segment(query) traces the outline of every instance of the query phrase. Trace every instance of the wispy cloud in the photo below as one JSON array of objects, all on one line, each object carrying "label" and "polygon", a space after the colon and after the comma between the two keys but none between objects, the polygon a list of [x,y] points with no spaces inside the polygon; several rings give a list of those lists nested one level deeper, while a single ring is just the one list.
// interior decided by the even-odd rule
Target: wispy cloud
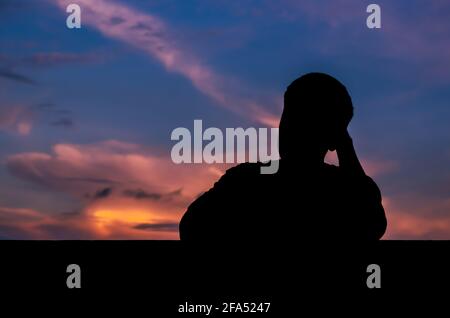
[{"label": "wispy cloud", "polygon": [[11,56],[3,54],[0,55],[0,77],[21,83],[31,85],[36,85],[37,81],[30,77],[23,74],[23,69],[49,68],[68,65],[79,64],[96,63],[103,60],[105,56],[95,53],[79,53],[57,52],[38,52],[24,56]]},{"label": "wispy cloud", "polygon": [[74,125],[73,119],[67,117],[63,117],[50,123],[51,126],[63,127],[68,128],[73,127]]},{"label": "wispy cloud", "polygon": [[[162,19],[148,13],[144,13],[123,4],[113,1],[98,0],[94,2],[87,0],[81,0],[77,2],[82,9],[83,22],[93,27],[106,36],[126,43],[145,52],[160,63],[169,71],[180,74],[189,80],[194,87],[220,105],[236,113],[246,116],[251,119],[267,125],[277,125],[279,119],[270,113],[268,109],[274,109],[277,105],[271,105],[264,107],[258,102],[240,94],[232,89],[232,80],[220,75],[202,61],[201,57],[197,56],[187,47],[183,47],[181,43],[177,43],[168,26]],[[64,10],[71,1],[67,0],[52,0]]]},{"label": "wispy cloud", "polygon": [[36,83],[33,79],[25,75],[23,75],[12,70],[8,69],[0,69],[0,77],[10,80],[25,84],[31,85],[35,85]]},{"label": "wispy cloud", "polygon": [[182,191],[181,189],[173,191],[169,193],[162,193],[148,192],[144,190],[140,189],[127,189],[123,191],[123,195],[127,197],[133,198],[137,200],[157,200],[155,201],[166,199],[164,200],[169,200],[175,197],[182,195]]},{"label": "wispy cloud", "polygon": [[51,67],[63,65],[74,64],[78,64],[95,63],[103,60],[103,56],[97,54],[91,53],[80,53],[58,52],[39,52],[16,60],[16,63],[22,65],[26,66],[41,67]]},{"label": "wispy cloud", "polygon": [[139,224],[134,227],[136,229],[144,230],[159,231],[177,231],[178,229],[178,223],[158,223],[154,224],[146,223],[141,223],[143,224]]}]

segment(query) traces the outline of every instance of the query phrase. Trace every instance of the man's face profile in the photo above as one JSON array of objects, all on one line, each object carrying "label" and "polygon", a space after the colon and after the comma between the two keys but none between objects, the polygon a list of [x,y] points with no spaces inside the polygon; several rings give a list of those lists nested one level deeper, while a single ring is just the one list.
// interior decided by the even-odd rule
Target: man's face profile
[{"label": "man's face profile", "polygon": [[341,138],[346,132],[347,127],[353,114],[353,106],[349,95],[345,87],[338,81],[329,75],[318,73],[311,73],[301,77],[293,82],[288,88],[285,94],[285,104],[280,126],[280,154],[282,158],[288,158],[293,159],[306,156],[310,154],[315,157],[323,157],[328,150],[333,151],[335,150]]}]

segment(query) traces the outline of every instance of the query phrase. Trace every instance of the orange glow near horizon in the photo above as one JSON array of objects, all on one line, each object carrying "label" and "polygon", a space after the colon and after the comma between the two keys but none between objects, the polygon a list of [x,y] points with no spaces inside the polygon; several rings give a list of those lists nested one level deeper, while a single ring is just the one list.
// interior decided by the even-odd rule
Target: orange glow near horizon
[{"label": "orange glow near horizon", "polygon": [[[150,239],[178,239],[178,231],[170,229],[157,229],[158,224],[165,224],[178,223],[180,217],[183,210],[175,208],[169,204],[163,204],[145,201],[139,202],[132,200],[112,198],[111,199],[98,202],[93,204],[86,208],[85,213],[87,223],[90,224],[96,236],[105,239],[113,238]],[[144,229],[139,227],[139,225],[144,225]],[[155,225],[156,229],[152,229],[152,225]],[[145,228],[147,224],[150,228]]]},{"label": "orange glow near horizon", "polygon": [[102,209],[103,210],[98,210],[93,213],[93,215],[99,223],[107,224],[115,222],[133,223],[137,224],[142,223],[147,223],[151,220],[149,211],[139,210],[132,210],[126,211],[122,210]]},{"label": "orange glow near horizon", "polygon": [[93,209],[90,214],[92,217],[92,222],[97,233],[103,236],[107,236],[113,233],[115,229],[120,228],[127,228],[132,230],[133,226],[143,223],[151,223],[152,219],[152,214],[149,210],[134,208],[130,208],[126,209],[122,208],[101,207]]}]

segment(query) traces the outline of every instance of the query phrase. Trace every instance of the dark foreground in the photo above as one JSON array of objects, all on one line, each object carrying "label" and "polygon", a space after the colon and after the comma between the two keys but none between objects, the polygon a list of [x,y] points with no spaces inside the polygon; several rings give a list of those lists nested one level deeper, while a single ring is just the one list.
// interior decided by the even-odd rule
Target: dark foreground
[{"label": "dark foreground", "polygon": [[[83,297],[87,300],[109,307],[127,304],[130,309],[144,307],[146,312],[164,312],[169,316],[177,313],[181,304],[184,310],[191,304],[212,304],[221,311],[229,303],[239,303],[244,309],[244,303],[271,303],[271,312],[296,310],[311,298],[351,293],[372,297],[388,292],[397,295],[403,293],[427,293],[434,290],[446,290],[450,283],[450,241],[381,241],[371,245],[327,244],[313,244],[256,247],[252,246],[220,246],[214,245],[190,246],[178,241],[1,241],[0,286],[4,295],[17,295],[52,300],[54,294],[68,300]],[[69,275],[66,271],[69,264],[76,264],[80,266],[81,289],[68,289],[66,280]],[[371,263],[380,267],[380,289],[369,289],[367,283],[368,273],[367,268]]]}]

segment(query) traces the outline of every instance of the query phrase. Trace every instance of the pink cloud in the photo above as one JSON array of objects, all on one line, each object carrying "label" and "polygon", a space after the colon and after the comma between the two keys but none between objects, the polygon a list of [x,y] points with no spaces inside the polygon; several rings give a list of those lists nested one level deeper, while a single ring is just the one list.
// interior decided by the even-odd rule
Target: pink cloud
[{"label": "pink cloud", "polygon": [[[203,187],[205,180],[212,179],[207,177],[213,174],[200,165],[177,165],[171,162],[171,157],[155,155],[157,151],[153,151],[140,145],[112,140],[98,143],[82,145],[70,144],[57,144],[53,146],[51,154],[38,152],[23,153],[9,156],[7,162],[9,169],[14,173],[22,177],[55,189],[59,189],[78,196],[83,196],[85,192],[80,192],[80,183],[84,190],[94,190],[98,188],[98,184],[104,183],[121,185],[136,188],[144,188],[150,191],[165,193],[174,191],[186,184],[190,184],[189,188],[183,190],[183,194],[189,197],[195,196]],[[198,175],[202,181],[191,180],[192,173]]]},{"label": "pink cloud", "polygon": [[[63,226],[73,231],[80,230],[80,237],[111,238],[178,239],[177,224],[188,205],[202,192],[207,190],[224,170],[224,166],[180,165],[173,164],[170,158],[153,154],[157,151],[134,144],[111,140],[99,143],[86,145],[64,144],[56,144],[50,153],[36,152],[22,153],[8,157],[7,166],[13,175],[59,192],[68,194],[79,201],[84,206],[78,215],[63,219],[53,213],[34,213],[33,215],[43,219],[25,222],[18,217],[16,226],[30,230],[36,238],[48,238],[65,236],[59,231]],[[108,189],[105,195],[97,195],[101,189]],[[0,226],[5,225],[1,220],[3,211],[0,211]],[[11,226],[11,222],[6,223]]]},{"label": "pink cloud", "polygon": [[[64,218],[59,214],[41,212],[18,208],[0,209],[0,226],[8,226],[36,238],[64,238],[65,233],[73,233],[74,238],[79,230],[79,238],[124,239],[134,238],[151,239],[178,239],[177,223],[189,204],[202,192],[207,190],[224,173],[225,165],[206,166],[202,165],[176,165],[166,156],[155,155],[158,151],[135,144],[110,140],[104,142],[83,145],[71,144],[56,144],[50,153],[38,152],[21,153],[7,157],[7,166],[15,176],[72,196],[84,205],[80,213]],[[371,176],[388,172],[393,166],[388,163],[363,161]],[[111,189],[109,194],[96,197],[101,189]]]},{"label": "pink cloud", "polygon": [[385,208],[388,219],[388,227],[384,239],[448,239],[450,231],[450,217],[447,212],[450,210],[450,200],[425,198],[417,194],[410,194],[410,195],[383,197],[383,204]]},{"label": "pink cloud", "polygon": [[[157,151],[134,144],[112,140],[104,142],[84,145],[68,144],[56,144],[50,153],[37,152],[16,154],[8,158],[7,165],[13,174],[23,179],[70,195],[79,200],[83,207],[79,212],[69,215],[60,214],[49,211],[40,211],[17,207],[0,207],[0,225],[3,235],[8,235],[8,231],[22,238],[47,239],[76,238],[95,239],[178,239],[177,225],[187,206],[202,192],[208,189],[224,173],[224,166],[184,165],[174,165],[168,157],[156,155]],[[450,200],[432,199],[415,194],[383,196],[383,203],[388,219],[388,229],[384,239],[446,239],[450,230],[450,218],[446,213],[450,208]],[[392,171],[397,166],[390,162],[362,160],[368,174],[375,177]],[[111,188],[113,193],[96,198],[95,194],[106,187]]]},{"label": "pink cloud", "polygon": [[390,212],[388,215],[389,219],[388,228],[386,233],[383,239],[404,239],[411,240],[418,239],[416,240],[424,239],[447,240],[450,232],[450,217],[441,217],[416,215],[412,214],[397,212]]},{"label": "pink cloud", "polygon": [[[76,3],[81,6],[83,22],[93,27],[106,36],[123,42],[143,51],[159,62],[169,71],[180,74],[189,80],[195,88],[222,106],[236,113],[265,124],[277,123],[276,117],[272,115],[256,102],[242,97],[230,87],[232,81],[220,75],[204,63],[200,57],[196,56],[187,48],[176,42],[169,29],[168,25],[158,17],[150,14],[141,12],[125,5],[112,1],[99,0],[94,2],[87,0],[80,0]],[[73,1],[67,0],[53,0],[56,4],[64,10]],[[280,105],[268,105],[272,108]]]}]

